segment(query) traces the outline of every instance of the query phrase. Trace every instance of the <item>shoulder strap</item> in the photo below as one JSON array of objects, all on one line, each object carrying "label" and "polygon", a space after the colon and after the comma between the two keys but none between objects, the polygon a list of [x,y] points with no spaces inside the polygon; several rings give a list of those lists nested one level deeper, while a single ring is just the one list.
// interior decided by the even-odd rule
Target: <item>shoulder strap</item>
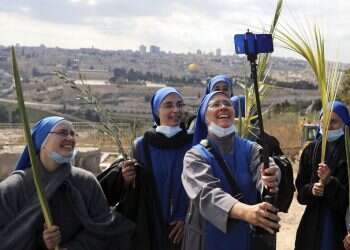
[{"label": "shoulder strap", "polygon": [[209,140],[205,139],[200,142],[200,144],[204,146],[214,157],[224,174],[231,187],[233,197],[241,201],[244,197],[235,179],[225,161],[219,153],[215,149],[210,143]]}]

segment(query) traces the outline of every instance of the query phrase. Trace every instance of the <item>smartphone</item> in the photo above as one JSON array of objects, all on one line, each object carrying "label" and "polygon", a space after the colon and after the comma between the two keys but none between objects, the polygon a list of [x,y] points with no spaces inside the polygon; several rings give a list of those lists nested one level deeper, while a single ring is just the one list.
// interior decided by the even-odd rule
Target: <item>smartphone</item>
[{"label": "smartphone", "polygon": [[234,41],[236,54],[245,54],[247,55],[263,53],[272,53],[273,51],[273,42],[272,35],[270,34],[256,34],[249,32],[248,32],[244,34],[236,34],[234,37]]}]

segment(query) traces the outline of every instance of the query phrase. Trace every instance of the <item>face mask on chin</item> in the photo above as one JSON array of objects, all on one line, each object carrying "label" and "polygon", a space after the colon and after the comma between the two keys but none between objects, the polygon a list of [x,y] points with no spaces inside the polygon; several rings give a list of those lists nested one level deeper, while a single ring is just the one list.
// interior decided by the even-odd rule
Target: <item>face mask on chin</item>
[{"label": "face mask on chin", "polygon": [[160,133],[164,135],[168,138],[170,138],[172,137],[178,133],[182,131],[182,129],[178,126],[167,126],[161,125],[156,127],[156,132]]},{"label": "face mask on chin", "polygon": [[219,137],[223,137],[231,134],[235,132],[235,134],[237,130],[234,124],[227,128],[223,128],[219,126],[212,122],[208,127],[208,132],[212,133]]},{"label": "face mask on chin", "polygon": [[54,151],[50,152],[49,155],[50,159],[51,159],[57,163],[57,164],[62,165],[60,164],[70,163],[74,158],[76,154],[76,151],[74,150],[67,156],[63,156],[60,154]]}]

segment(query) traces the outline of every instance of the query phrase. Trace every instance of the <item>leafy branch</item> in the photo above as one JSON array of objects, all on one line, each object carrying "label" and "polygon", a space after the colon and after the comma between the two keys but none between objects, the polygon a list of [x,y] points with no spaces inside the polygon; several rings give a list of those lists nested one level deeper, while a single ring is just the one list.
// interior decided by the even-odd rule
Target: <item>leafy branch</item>
[{"label": "leafy branch", "polygon": [[71,79],[63,72],[59,71],[55,71],[54,73],[70,87],[78,93],[78,99],[82,101],[86,104],[92,105],[95,111],[99,118],[99,123],[96,128],[101,132],[108,135],[113,141],[116,145],[123,158],[126,159],[129,157],[123,147],[121,140],[120,141],[121,135],[121,130],[111,117],[112,117],[111,113],[105,109],[99,99],[93,93],[90,86],[86,84],[81,73],[79,73],[79,80],[82,84],[77,84],[75,80]]},{"label": "leafy branch", "polygon": [[325,40],[318,26],[316,25],[306,28],[300,25],[298,30],[289,25],[287,26],[282,26],[282,29],[278,31],[276,38],[282,43],[285,48],[294,52],[300,55],[308,62],[312,69],[317,82],[322,104],[323,115],[321,120],[322,140],[321,162],[325,161],[326,148],[329,122],[330,122],[332,106],[337,94],[338,88],[342,80],[343,74],[340,69],[339,63],[329,63],[326,61],[325,44]]}]

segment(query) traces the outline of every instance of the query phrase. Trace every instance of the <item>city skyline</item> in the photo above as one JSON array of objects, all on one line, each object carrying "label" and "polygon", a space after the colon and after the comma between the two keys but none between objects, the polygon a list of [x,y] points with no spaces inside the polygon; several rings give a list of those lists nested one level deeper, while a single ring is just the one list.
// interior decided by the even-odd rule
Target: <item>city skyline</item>
[{"label": "city skyline", "polygon": [[[263,1],[255,0],[186,1],[182,0],[176,1],[159,0],[130,2],[125,0],[64,0],[60,1],[28,0],[4,0],[0,8],[0,32],[3,34],[0,39],[0,44],[7,46],[18,43],[24,46],[38,46],[42,43],[49,47],[76,48],[93,48],[114,50],[123,49],[138,50],[141,44],[146,46],[155,45],[160,47],[162,51],[178,53],[195,53],[198,49],[205,53],[214,52],[220,47],[222,55],[228,55],[233,54],[232,36],[236,33],[244,33],[248,27],[256,31],[269,28],[277,0],[267,0]],[[327,59],[350,63],[350,57],[349,48],[339,46],[350,40],[350,32],[347,28],[350,22],[347,12],[350,8],[350,2],[343,0],[337,0],[332,3],[324,0],[310,0],[306,1],[298,0],[285,1],[280,20],[282,24],[301,25],[294,20],[303,20],[318,24],[322,29],[326,39]],[[276,45],[274,56],[295,56]]]}]

